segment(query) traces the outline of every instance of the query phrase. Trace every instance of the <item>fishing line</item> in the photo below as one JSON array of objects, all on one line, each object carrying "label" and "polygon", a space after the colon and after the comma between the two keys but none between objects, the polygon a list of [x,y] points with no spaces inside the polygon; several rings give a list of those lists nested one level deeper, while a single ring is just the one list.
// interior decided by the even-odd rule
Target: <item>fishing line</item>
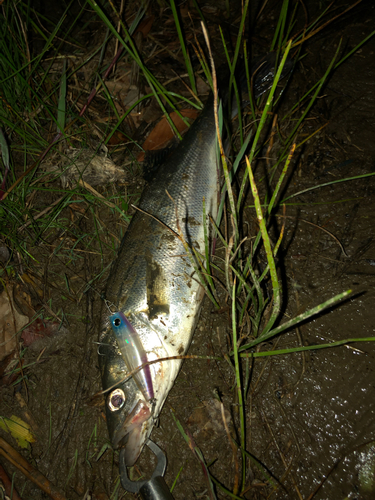
[{"label": "fishing line", "polygon": [[117,382],[113,385],[106,389],[104,389],[95,394],[95,396],[99,396],[104,394],[109,391],[115,388],[120,384],[124,383],[128,380],[135,374],[139,371],[150,365],[167,361],[182,359],[195,359],[208,360],[223,361],[223,358],[219,357],[211,356],[187,355],[178,355],[176,356],[166,357],[153,360],[147,362],[139,366],[135,369],[130,372],[122,379]]}]

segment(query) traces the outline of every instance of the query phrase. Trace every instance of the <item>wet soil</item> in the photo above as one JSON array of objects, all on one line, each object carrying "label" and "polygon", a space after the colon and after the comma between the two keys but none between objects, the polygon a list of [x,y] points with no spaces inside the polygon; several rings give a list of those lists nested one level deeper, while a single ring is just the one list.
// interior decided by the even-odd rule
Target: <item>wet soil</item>
[{"label": "wet soil", "polygon": [[[375,499],[375,343],[360,343],[269,358],[258,358],[250,363],[251,377],[246,406],[247,450],[264,465],[274,479],[275,492],[250,460],[246,477],[247,491],[243,498],[341,499]],[[37,440],[22,454],[70,499],[83,498],[88,491],[96,499],[134,497],[120,489],[118,473],[118,454],[110,449],[101,397],[93,397],[100,389],[96,344],[101,303],[99,291],[105,287],[105,277],[127,223],[96,209],[95,213],[112,240],[101,256],[93,244],[92,252],[84,251],[81,258],[63,266],[48,250],[38,249],[43,266],[49,269],[49,281],[55,285],[45,293],[53,311],[65,314],[65,329],[52,338],[40,340],[26,350],[24,370],[27,382],[1,388],[0,416],[17,415],[31,424]],[[290,199],[286,209],[286,228],[278,263],[283,289],[283,321],[348,289],[354,290],[350,298],[276,340],[272,345],[281,348],[312,345],[357,337],[375,336],[375,241],[374,237],[375,177],[368,177],[316,189]],[[177,499],[209,498],[202,467],[177,428],[174,417],[190,432],[203,454],[213,476],[229,489],[233,489],[239,455],[233,452],[223,422],[219,392],[231,436],[238,440],[238,403],[235,397],[233,372],[227,363],[208,360],[187,360],[184,364],[160,417],[159,426],[152,432],[152,438],[166,453],[169,462],[165,478],[168,485],[176,484],[172,495]],[[335,180],[366,174],[375,171],[375,41],[374,37],[335,71],[310,114],[300,140],[324,125],[321,131],[306,142],[294,159],[284,196]],[[283,105],[287,107],[303,95],[309,84],[322,76],[341,41],[347,52],[367,36],[375,25],[375,7],[372,1],[365,1],[311,40],[290,84]],[[217,313],[206,299],[189,353],[221,356],[228,351],[230,328],[229,310]],[[255,52],[264,53],[263,43],[268,47],[276,24],[278,6],[268,7],[256,24],[253,40]],[[47,497],[1,458],[22,497],[37,500]],[[135,202],[144,183],[138,175],[125,186],[111,186],[108,196],[125,189],[127,202]],[[134,479],[151,474],[155,458],[145,449],[131,474]],[[94,231],[89,212],[76,220],[77,231],[87,235]],[[322,8],[321,2],[307,2],[312,15]],[[66,258],[74,249],[74,243],[67,242]],[[85,284],[99,274],[92,290]],[[218,488],[218,498],[229,498]],[[69,294],[64,283],[68,279],[71,285]],[[259,173],[270,164],[259,165]],[[9,441],[9,435],[1,431],[1,436]],[[338,6],[350,5],[342,0]]]}]

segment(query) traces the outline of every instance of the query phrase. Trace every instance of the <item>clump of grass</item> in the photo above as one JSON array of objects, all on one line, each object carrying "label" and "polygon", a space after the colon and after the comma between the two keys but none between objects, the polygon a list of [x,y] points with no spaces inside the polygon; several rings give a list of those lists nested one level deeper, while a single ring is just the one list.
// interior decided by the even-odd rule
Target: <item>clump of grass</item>
[{"label": "clump of grass", "polygon": [[[84,148],[88,127],[83,120],[77,122],[76,103],[68,100],[67,87],[76,79],[78,71],[104,47],[106,40],[80,65],[67,64],[68,57],[61,61],[60,48],[65,39],[71,42],[69,31],[76,23],[84,10],[80,11],[69,29],[62,30],[66,12],[47,37],[37,22],[42,17],[31,8],[27,9],[22,3],[9,2],[0,8],[0,20],[5,28],[0,43],[0,66],[1,70],[0,93],[0,107],[1,147],[3,162],[0,169],[0,205],[1,219],[0,223],[2,244],[10,248],[11,256],[5,266],[0,269],[0,274],[11,273],[16,269],[20,272],[42,272],[43,262],[53,247],[53,258],[65,263],[76,263],[89,253],[103,256],[103,252],[114,252],[118,242],[107,243],[108,239],[102,240],[105,225],[97,215],[98,207],[106,205],[122,216],[125,222],[129,221],[128,211],[131,203],[138,198],[139,192],[130,196],[117,193],[110,195],[111,201],[79,180],[67,186],[61,187],[59,177],[64,174],[57,168],[54,173],[46,171],[46,164],[42,163],[44,158],[57,163],[64,157],[64,149],[74,144]],[[31,31],[45,42],[37,56],[32,54],[28,35]],[[91,217],[95,227],[94,234],[82,234],[79,223],[85,217]],[[131,34],[145,11],[141,7],[139,15],[130,28]],[[53,64],[61,68],[61,73],[57,77]],[[99,249],[93,252],[93,240],[98,244]],[[111,132],[115,132],[121,124],[121,119]],[[86,106],[79,112],[82,117]],[[111,96],[104,93],[110,102]],[[35,266],[33,271],[28,266]],[[97,92],[98,86],[92,96]]]},{"label": "clump of grass", "polygon": [[[277,242],[273,245],[268,233],[273,215],[283,206],[284,202],[308,190],[289,195],[280,200],[280,196],[293,156],[312,135],[299,142],[299,134],[309,113],[333,71],[341,64],[375,33],[373,32],[348,54],[340,58],[341,46],[340,43],[323,76],[291,109],[281,120],[285,120],[300,108],[301,112],[298,118],[294,118],[294,125],[282,143],[277,160],[270,171],[269,185],[264,178],[256,181],[254,175],[260,154],[268,139],[267,133],[278,102],[276,89],[288,54],[298,47],[298,55],[304,41],[313,36],[331,22],[323,19],[329,11],[327,7],[314,22],[307,25],[302,33],[293,35],[293,26],[297,10],[292,11],[288,1],[284,0],[280,10],[280,15],[271,48],[278,51],[280,64],[275,69],[274,82],[258,120],[255,114],[255,104],[251,103],[255,131],[243,135],[245,127],[240,118],[239,132],[241,149],[234,160],[232,170],[228,168],[225,153],[221,143],[222,126],[218,122],[223,119],[219,108],[217,119],[217,126],[221,162],[225,181],[217,221],[211,221],[225,252],[223,269],[215,263],[215,257],[210,263],[208,239],[205,232],[206,245],[205,258],[197,259],[203,267],[198,275],[215,307],[219,307],[217,283],[219,279],[226,290],[226,296],[232,303],[232,350],[230,354],[236,383],[236,398],[239,408],[239,433],[240,441],[237,445],[242,457],[241,480],[234,480],[235,486],[231,492],[213,477],[214,482],[222,492],[235,499],[245,491],[247,471],[250,458],[247,450],[246,397],[249,382],[242,359],[266,356],[272,356],[315,349],[316,345],[285,349],[254,352],[255,347],[289,330],[296,325],[347,298],[352,290],[348,290],[280,325],[280,313],[282,301],[282,291],[275,259],[283,237],[284,225],[281,228]],[[259,229],[248,253],[243,250],[244,240],[240,223],[246,199],[246,186],[250,186]],[[230,85],[235,84],[234,92],[239,98],[234,79],[234,73],[241,44],[242,28],[249,2],[245,2],[234,56],[230,58],[224,42],[224,48],[231,75]],[[236,202],[232,184],[233,178],[247,151],[246,168]],[[318,345],[319,349],[343,345],[355,341],[374,341],[375,337],[365,337],[361,339],[347,339],[342,341]],[[243,327],[246,320],[250,323],[248,341],[240,343],[238,333]],[[266,255],[267,265],[262,273],[258,273],[258,261],[261,250]],[[225,227],[231,228],[226,237],[219,229],[223,217],[227,219]],[[244,44],[245,64],[249,82],[250,75],[246,44]],[[270,192],[270,200],[266,194],[262,201],[256,184],[262,185],[262,191]],[[265,282],[270,282],[272,293],[271,300],[266,295]],[[373,173],[332,182],[342,182],[374,175]],[[192,448],[192,443],[178,422],[179,429]],[[261,470],[272,485],[272,479],[264,468],[258,463]],[[215,75],[213,74],[213,85],[215,93]],[[279,178],[275,184],[275,178],[280,170]],[[207,61],[202,65],[207,72]],[[216,275],[214,280],[210,276],[213,271]],[[195,248],[190,251],[197,257]],[[227,211],[223,212],[226,201]],[[210,486],[210,496],[214,494]],[[203,457],[198,459],[202,463]]]},{"label": "clump of grass", "polygon": [[[297,15],[288,1],[284,0],[271,46],[279,55],[274,81],[264,105],[250,101],[253,127],[248,133],[246,118],[240,115],[240,144],[231,169],[227,164],[224,149],[220,151],[225,181],[222,192],[218,218],[212,222],[212,227],[223,247],[224,254],[223,265],[211,256],[209,228],[205,229],[206,246],[204,255],[199,255],[194,248],[185,248],[190,251],[203,285],[216,308],[220,307],[224,288],[225,300],[231,301],[232,345],[228,357],[233,373],[239,410],[239,442],[234,442],[241,456],[240,474],[232,491],[211,475],[202,454],[180,425],[176,424],[198,458],[206,475],[210,494],[215,495],[214,484],[231,498],[239,498],[246,488],[246,477],[249,466],[253,463],[273,489],[277,488],[277,483],[259,461],[249,453],[247,438],[247,388],[250,382],[245,363],[250,358],[285,355],[290,353],[334,347],[352,342],[373,341],[373,337],[344,340],[327,344],[254,352],[255,348],[346,298],[351,292],[346,291],[280,325],[280,311],[283,300],[276,261],[277,254],[283,237],[283,225],[273,245],[270,235],[271,219],[284,203],[306,191],[286,195],[280,200],[281,195],[293,156],[312,135],[300,141],[299,134],[311,109],[332,72],[359,48],[361,44],[340,59],[340,45],[322,78],[280,120],[285,120],[299,113],[292,129],[284,139],[268,180],[261,177],[257,167],[262,148],[267,145],[268,131],[280,99],[278,88],[283,67],[290,53],[297,59],[305,40],[324,28],[327,9],[301,32],[294,34],[294,23]],[[94,288],[108,268],[104,256],[108,251],[114,255],[121,236],[121,230],[103,235],[106,228],[99,210],[105,205],[112,214],[130,220],[127,210],[139,193],[128,193],[122,196],[116,189],[105,199],[96,191],[89,190],[78,183],[64,189],[49,179],[47,175],[36,176],[39,154],[52,155],[63,142],[69,144],[84,135],[84,124],[78,120],[83,114],[67,103],[67,88],[78,69],[61,66],[61,76],[52,78],[50,71],[52,63],[45,69],[44,59],[54,42],[62,20],[46,39],[41,53],[34,57],[30,53],[26,33],[28,29],[39,29],[22,4],[8,3],[2,5],[0,20],[7,27],[4,38],[0,42],[0,63],[2,71],[0,86],[0,120],[4,136],[0,135],[3,163],[2,179],[5,195],[0,205],[2,237],[26,267],[30,262],[39,263],[40,250],[34,248],[42,242],[50,259],[59,259],[73,269],[78,268],[86,252],[100,260],[100,271],[90,279],[83,279],[77,291],[73,292],[70,277],[64,276],[64,293],[78,302],[89,288]],[[120,34],[106,13],[97,3],[89,0],[90,6],[122,48],[112,59],[115,63],[123,52],[138,64],[152,92],[143,97],[121,116],[117,112],[111,95],[106,86],[107,66],[89,98],[101,91],[115,118],[102,142],[108,143],[132,109],[143,100],[154,96],[169,121],[166,105],[178,112],[177,102],[182,100],[195,107],[200,107],[199,99],[192,100],[166,89],[148,69],[130,36],[145,12],[142,6],[129,29],[122,22]],[[247,58],[248,50],[242,36],[249,4],[246,0],[233,56],[224,44],[230,75],[230,92],[239,98],[234,75],[242,49],[248,84],[251,89],[251,65]],[[177,8],[173,0],[171,4],[189,77],[192,93],[196,94],[194,70],[178,16]],[[245,248],[246,239],[241,226],[243,209],[250,204],[259,227],[249,249]],[[196,48],[209,82],[209,64],[204,57],[204,51]],[[232,182],[239,174],[245,159],[245,168],[236,194]],[[35,197],[46,197],[46,207],[32,205]],[[268,264],[259,272],[259,256],[263,252]],[[78,454],[77,450],[67,480],[68,484],[77,464]],[[323,184],[312,189],[343,181],[374,175],[368,174]],[[81,221],[89,216],[93,231],[86,230]],[[247,322],[249,326],[246,339],[241,339],[239,334]],[[219,138],[223,129],[223,116],[219,113]],[[16,168],[15,155],[23,160]],[[95,52],[104,51],[106,40]],[[10,272],[10,266],[1,269],[0,273]],[[86,461],[92,461],[88,454],[90,442],[86,451]],[[227,234],[222,229],[223,219],[228,229]],[[113,497],[117,495],[119,484],[117,480]],[[249,202],[247,196],[249,188],[253,201]],[[59,271],[49,271],[57,279]],[[267,288],[271,288],[271,297],[267,296]],[[91,438],[96,439],[96,426]],[[207,216],[203,201],[203,217]],[[114,14],[119,14],[111,2]]]}]

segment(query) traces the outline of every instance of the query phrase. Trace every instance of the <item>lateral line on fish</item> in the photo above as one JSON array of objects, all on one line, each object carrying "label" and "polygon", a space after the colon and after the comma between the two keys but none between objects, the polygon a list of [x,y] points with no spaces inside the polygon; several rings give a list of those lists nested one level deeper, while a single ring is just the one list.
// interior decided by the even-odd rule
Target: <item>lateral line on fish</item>
[{"label": "lateral line on fish", "polygon": [[[198,252],[194,247],[189,245],[185,238],[180,226],[178,214],[177,205],[173,197],[169,194],[168,190],[165,190],[167,195],[171,200],[175,207],[176,222],[177,228],[179,232],[179,238],[184,247],[193,268],[199,279],[200,283],[204,290],[207,295],[214,304],[217,309],[220,309],[219,303],[211,292],[208,285],[202,275],[200,268],[205,269],[201,259]],[[203,224],[207,223],[203,220]],[[203,201],[204,203],[204,196]]]},{"label": "lateral line on fish", "polygon": [[[165,190],[167,195],[175,206],[176,220],[176,224],[180,234],[176,232],[162,221],[155,216],[144,210],[132,204],[131,205],[133,208],[150,217],[161,224],[161,225],[167,229],[177,238],[185,245],[190,249],[190,247],[187,243],[184,237],[180,227],[176,204],[174,198],[169,194],[168,190]],[[189,252],[185,254],[178,254],[171,257],[182,257],[189,256]],[[194,247],[191,248],[194,252]]]},{"label": "lateral line on fish", "polygon": [[[182,231],[180,226],[178,214],[177,205],[175,201],[166,188],[165,192],[175,206],[176,222],[177,227],[179,234],[177,233],[159,219],[153,215],[132,204],[132,207],[149,216],[158,222],[163,226],[169,230],[174,236],[178,238],[183,245],[186,251],[186,254],[191,261],[191,263],[199,279],[200,284],[204,289],[207,296],[217,304],[217,308],[219,307],[216,300],[212,295],[204,279],[200,279],[201,270],[197,267],[192,255],[194,254],[200,267],[204,270],[204,266],[201,261],[195,248],[190,246],[185,239]],[[180,359],[179,357],[174,359]]]}]

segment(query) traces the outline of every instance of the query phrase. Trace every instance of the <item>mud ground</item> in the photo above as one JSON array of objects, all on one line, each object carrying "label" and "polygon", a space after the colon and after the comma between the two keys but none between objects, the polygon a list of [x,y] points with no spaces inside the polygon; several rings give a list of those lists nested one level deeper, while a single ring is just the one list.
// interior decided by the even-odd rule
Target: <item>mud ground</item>
[{"label": "mud ground", "polygon": [[[247,401],[248,451],[266,466],[278,486],[274,493],[254,465],[248,466],[246,499],[375,499],[375,344],[368,342],[334,348],[256,360],[250,364],[252,375]],[[106,268],[116,253],[107,249],[104,263],[96,256],[88,255],[72,268],[62,269],[58,262],[49,262],[55,288],[50,293],[52,310],[64,310],[68,323],[60,334],[32,345],[25,353],[27,384],[1,388],[0,416],[17,415],[31,423],[37,439],[23,455],[70,499],[79,499],[89,492],[93,499],[134,498],[119,487],[118,454],[107,448],[108,439],[101,398],[93,398],[100,389],[96,347],[100,296],[80,283],[79,291],[74,299],[58,292],[62,285],[61,274],[68,273],[72,280],[79,274],[88,281],[102,270],[104,275],[94,284],[97,290],[105,287]],[[316,344],[349,338],[375,336],[375,242],[374,238],[375,178],[369,177],[317,189],[291,199],[287,207],[286,231],[278,263],[283,286],[283,315],[285,320],[345,290],[353,289],[352,298],[277,339],[277,348]],[[294,161],[285,196],[337,179],[373,172],[375,168],[375,41],[374,37],[336,71],[325,87],[309,118],[304,134],[326,125],[320,133],[307,142]],[[214,476],[229,489],[233,487],[235,463],[215,394],[220,392],[228,421],[238,425],[237,404],[233,388],[233,374],[226,363],[193,360],[185,362],[168,399],[152,437],[166,453],[168,460],[166,482],[171,486],[176,479],[173,495],[175,499],[209,498],[202,468],[178,430],[171,413],[191,432]],[[355,9],[312,39],[288,89],[285,105],[302,96],[308,85],[323,74],[341,39],[347,52],[372,31],[375,25],[375,7],[372,1],[363,1]],[[219,355],[226,352],[230,325],[228,312],[216,314],[206,299],[190,350],[190,354]],[[263,54],[275,27],[277,5],[271,5],[257,22],[253,38],[254,52]],[[23,499],[38,500],[47,496],[1,458]],[[154,466],[153,457],[145,450],[132,473],[134,478],[150,474]],[[143,181],[138,177],[126,188],[130,194],[139,192]],[[345,250],[345,255],[335,239],[315,226],[326,228],[339,239]],[[308,2],[312,14],[322,8],[322,2]],[[82,221],[81,229],[92,230],[88,222]],[[119,235],[126,225],[116,223]],[[219,490],[217,498],[229,498]]]}]

